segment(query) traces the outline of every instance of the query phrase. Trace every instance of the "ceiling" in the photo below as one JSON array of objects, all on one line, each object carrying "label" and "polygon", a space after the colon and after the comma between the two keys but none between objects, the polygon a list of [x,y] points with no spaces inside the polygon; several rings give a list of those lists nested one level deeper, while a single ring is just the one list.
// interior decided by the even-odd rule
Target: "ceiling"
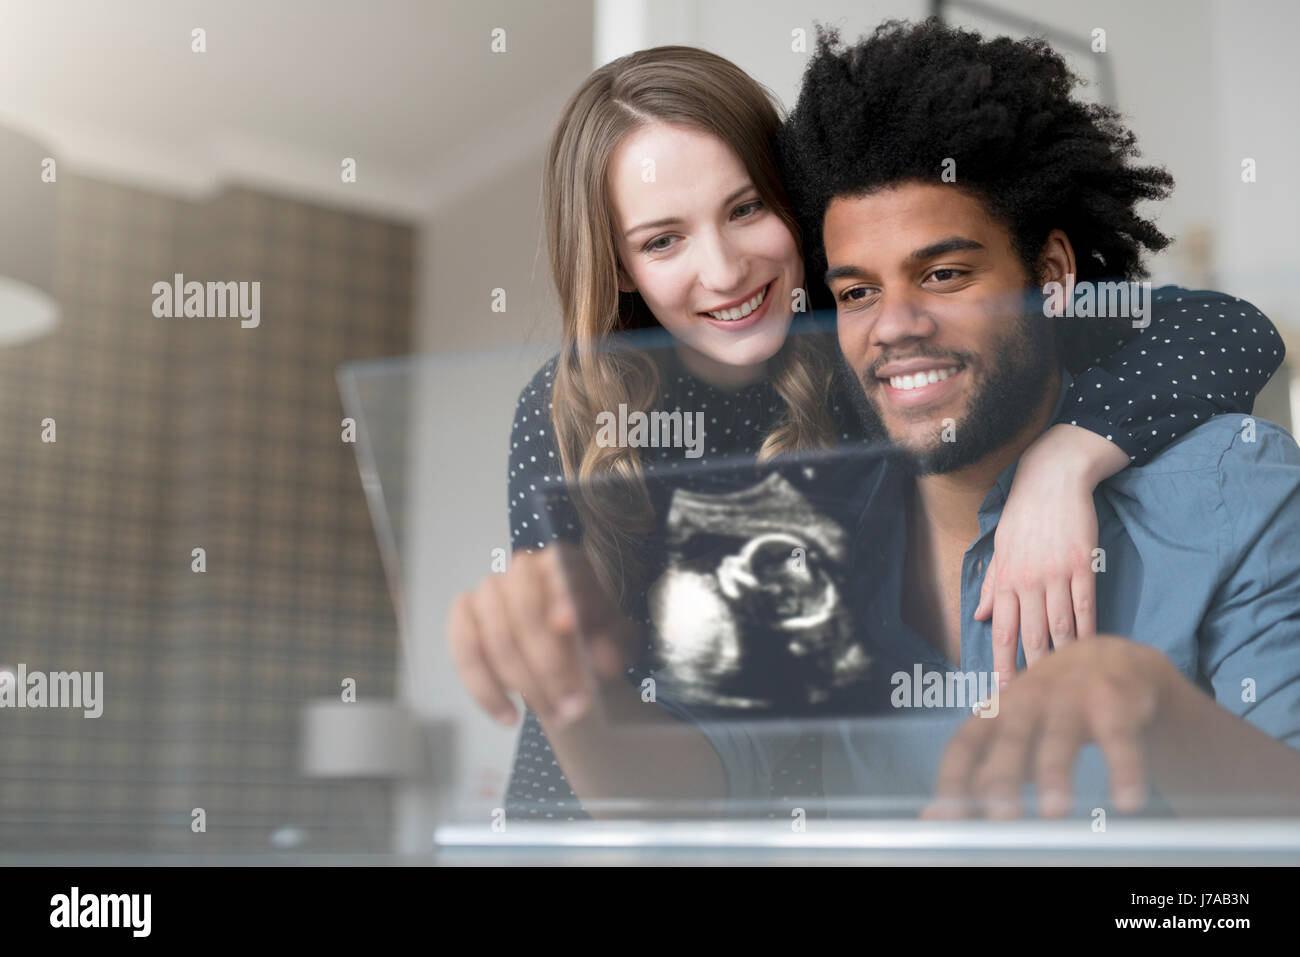
[{"label": "ceiling", "polygon": [[[191,0],[0,0],[0,121],[35,135],[71,168],[159,189],[202,194],[236,181],[417,219],[544,141],[562,103],[592,63],[592,0],[453,2],[449,0],[223,0],[214,3]],[[357,160],[357,183],[341,185],[340,164],[345,156]],[[206,53],[191,52],[191,30],[206,30]],[[491,52],[491,30],[505,29],[505,53]]]}]

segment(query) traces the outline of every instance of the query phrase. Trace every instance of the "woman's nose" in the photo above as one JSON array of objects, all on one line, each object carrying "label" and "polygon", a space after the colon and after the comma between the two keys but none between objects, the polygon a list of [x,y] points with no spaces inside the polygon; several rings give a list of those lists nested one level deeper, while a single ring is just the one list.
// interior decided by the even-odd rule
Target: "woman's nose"
[{"label": "woman's nose", "polygon": [[745,259],[724,237],[714,236],[701,244],[701,259],[699,265],[699,279],[704,288],[721,295],[738,294],[746,291],[739,288],[748,270]]}]

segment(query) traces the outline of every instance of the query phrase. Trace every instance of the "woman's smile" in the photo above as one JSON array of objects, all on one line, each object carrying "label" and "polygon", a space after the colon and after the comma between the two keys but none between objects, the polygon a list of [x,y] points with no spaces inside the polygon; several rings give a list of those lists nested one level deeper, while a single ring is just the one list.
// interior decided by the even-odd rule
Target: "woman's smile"
[{"label": "woman's smile", "polygon": [[715,327],[735,331],[747,328],[757,323],[766,314],[776,280],[774,279],[747,296],[711,310],[700,312],[699,315]]}]

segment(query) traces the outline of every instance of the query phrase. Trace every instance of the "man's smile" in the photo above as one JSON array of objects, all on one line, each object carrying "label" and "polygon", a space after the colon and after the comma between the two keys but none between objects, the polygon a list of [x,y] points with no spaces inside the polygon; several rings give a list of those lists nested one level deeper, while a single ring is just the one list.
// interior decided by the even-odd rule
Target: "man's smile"
[{"label": "man's smile", "polygon": [[880,384],[878,391],[890,405],[899,408],[914,408],[947,400],[960,386],[960,380],[967,367],[953,360],[923,358],[919,359],[888,363],[880,368],[875,377]]}]

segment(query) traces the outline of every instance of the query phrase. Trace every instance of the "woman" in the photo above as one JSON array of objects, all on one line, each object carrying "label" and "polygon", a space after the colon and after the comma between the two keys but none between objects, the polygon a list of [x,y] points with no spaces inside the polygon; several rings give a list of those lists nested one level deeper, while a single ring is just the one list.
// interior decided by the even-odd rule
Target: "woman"
[{"label": "woman", "polygon": [[[565,556],[572,577],[588,576],[624,611],[634,606],[644,582],[644,545],[655,518],[645,476],[680,460],[680,453],[602,444],[596,434],[599,413],[621,408],[704,411],[708,457],[743,452],[761,459],[861,438],[860,425],[835,387],[829,355],[813,336],[790,334],[796,314],[807,301],[799,240],[770,148],[781,121],[769,93],[734,65],[701,49],[664,47],[632,54],[596,70],[568,102],[549,148],[544,183],[549,252],[563,317],[564,348],[522,392],[513,430],[510,469],[512,546]],[[571,817],[581,815],[574,792],[599,797],[677,793],[646,768],[647,757],[609,743],[591,717],[593,696],[574,642],[575,622],[589,612],[564,597],[548,605],[557,561],[517,552],[510,569],[456,600],[448,621],[453,658],[476,701],[505,724],[518,717],[506,693],[519,691],[529,705],[506,805],[510,816]],[[1043,594],[1070,594],[1075,617],[1069,632],[1052,635],[1056,645],[1095,632],[1090,585],[1070,587],[1072,568],[1057,582],[1042,577],[1043,560],[1093,550],[1097,532],[1090,488],[1156,446],[1122,448],[1084,428],[1057,424],[1025,456],[999,527],[995,563],[1025,585],[1013,611],[1026,638],[1049,633]],[[1281,361],[1276,331],[1260,316],[1257,337],[1276,360],[1267,370],[1229,372],[1227,356],[1196,357],[1218,373],[1221,404],[1187,394],[1177,401],[1204,414],[1250,410],[1254,395]],[[1066,398],[1080,419],[1115,435],[1146,398],[1118,382]],[[1163,367],[1188,372],[1156,330],[1095,362],[1142,366],[1144,387],[1159,384]],[[717,794],[716,759],[700,741],[680,736],[654,759]],[[665,356],[614,347],[622,333],[658,327],[673,338]],[[1045,461],[1071,456],[1089,485],[1065,498]],[[602,675],[620,670],[615,642],[597,636],[590,651]],[[539,487],[567,487],[546,518],[530,509],[528,493]],[[594,477],[616,485],[617,495],[598,495],[585,489]],[[581,557],[549,547],[556,537],[580,545]],[[1208,340],[1228,324],[1205,321],[1195,331]],[[1016,621],[986,600],[980,615]],[[1031,518],[1048,510],[1059,519],[1045,529]],[[1002,543],[1015,541],[1021,551],[1006,555]]]}]

